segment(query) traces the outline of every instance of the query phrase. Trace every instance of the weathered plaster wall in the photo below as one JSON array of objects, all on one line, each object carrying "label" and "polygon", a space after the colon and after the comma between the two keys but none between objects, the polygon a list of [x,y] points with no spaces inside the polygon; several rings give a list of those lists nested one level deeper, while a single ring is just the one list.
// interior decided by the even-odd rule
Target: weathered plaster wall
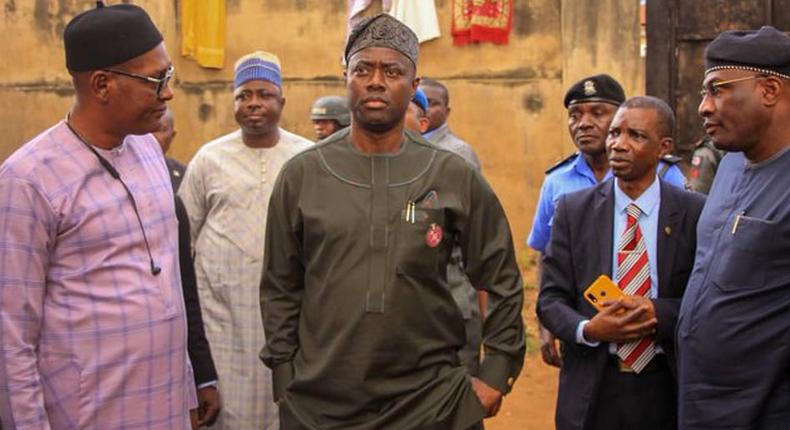
[{"label": "weathered plaster wall", "polygon": [[[520,249],[528,232],[544,169],[572,151],[565,125],[565,112],[561,102],[567,84],[587,74],[606,71],[625,81],[630,95],[642,84],[633,66],[638,63],[638,28],[630,24],[638,22],[638,0],[589,2],[570,0],[515,0],[514,28],[510,44],[453,47],[450,34],[452,0],[435,0],[443,37],[423,44],[418,73],[445,81],[451,92],[451,128],[474,145],[482,160],[484,172],[504,203]],[[287,98],[283,126],[304,136],[312,136],[308,115],[311,102],[322,94],[344,94],[340,57],[345,36],[346,0],[228,0],[226,60],[223,70],[201,69],[194,61],[181,57],[177,29],[177,0],[142,0],[133,2],[145,7],[164,33],[167,46],[177,70],[173,106],[178,133],[170,155],[186,162],[204,142],[234,129],[230,91],[233,63],[237,57],[260,48],[276,53],[283,63],[284,91]],[[0,49],[0,159],[5,159],[12,151],[44,129],[65,116],[71,103],[70,81],[65,70],[61,32],[69,19],[95,2],[86,0],[4,0],[0,26],[7,39]]]},{"label": "weathered plaster wall", "polygon": [[590,74],[605,72],[610,74],[622,84],[628,96],[644,94],[644,75],[641,70],[643,61],[640,55],[640,6],[639,1],[607,0],[586,1],[570,0],[562,0],[562,11],[563,85],[568,86]]}]

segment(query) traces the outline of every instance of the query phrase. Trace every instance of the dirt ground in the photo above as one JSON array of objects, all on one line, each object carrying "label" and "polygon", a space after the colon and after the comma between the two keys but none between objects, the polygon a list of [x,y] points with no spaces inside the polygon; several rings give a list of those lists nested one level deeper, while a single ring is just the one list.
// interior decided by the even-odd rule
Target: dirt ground
[{"label": "dirt ground", "polygon": [[521,374],[512,391],[505,399],[502,408],[497,416],[485,421],[485,430],[549,430],[554,429],[554,414],[559,371],[544,364],[537,353],[533,353],[528,356]]},{"label": "dirt ground", "polygon": [[[543,363],[540,357],[537,324],[537,319],[534,313],[537,290],[534,286],[535,277],[534,270],[527,269],[523,274],[523,278],[527,287],[525,293],[524,319],[526,324],[528,337],[527,346],[527,356],[521,374],[511,392],[505,399],[499,414],[495,417],[485,421],[485,430],[549,430],[554,429],[554,414],[558,382],[558,370]],[[521,266],[533,266],[528,263]]]}]

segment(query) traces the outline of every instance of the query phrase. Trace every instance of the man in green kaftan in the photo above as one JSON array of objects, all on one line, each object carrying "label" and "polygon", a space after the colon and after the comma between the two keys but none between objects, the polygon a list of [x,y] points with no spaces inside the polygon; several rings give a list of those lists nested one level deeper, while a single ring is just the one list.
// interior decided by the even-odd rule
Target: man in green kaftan
[{"label": "man in green kaftan", "polygon": [[[261,287],[261,305],[266,342],[260,357],[273,372],[274,398],[279,403],[281,429],[408,430],[465,430],[478,427],[485,416],[494,416],[521,369],[525,348],[522,318],[523,292],[509,228],[502,206],[479,172],[458,155],[431,145],[403,129],[405,112],[420,82],[416,75],[418,44],[413,32],[389,15],[377,15],[356,25],[346,47],[346,81],[352,116],[351,126],[286,162],[276,180],[269,206]],[[489,293],[489,310],[483,330],[484,359],[477,377],[471,377],[458,358],[465,341],[464,319],[453,298],[445,273],[455,242],[462,248],[467,275],[474,286]]]}]

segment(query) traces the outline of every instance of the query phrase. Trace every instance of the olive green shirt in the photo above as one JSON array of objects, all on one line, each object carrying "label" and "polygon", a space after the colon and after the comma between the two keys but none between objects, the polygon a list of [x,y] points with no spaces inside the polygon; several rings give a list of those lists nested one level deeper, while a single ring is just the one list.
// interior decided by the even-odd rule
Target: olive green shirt
[{"label": "olive green shirt", "polygon": [[699,192],[707,195],[709,192],[716,174],[719,163],[725,152],[716,149],[708,137],[698,142],[692,155],[691,164],[689,185],[693,191]]},{"label": "olive green shirt", "polygon": [[524,329],[522,320],[523,290],[508,224],[499,200],[481,175],[460,156],[438,148],[409,133],[397,154],[364,154],[352,147],[348,128],[294,157],[284,166],[276,182],[269,206],[260,298],[266,342],[260,357],[274,371],[274,396],[308,429],[417,429],[439,423],[448,430],[465,429],[483,419],[485,412],[473,392],[467,369],[459,364],[458,352],[465,342],[464,319],[448,287],[446,271],[455,235],[465,257],[466,272],[473,285],[489,293],[489,313],[484,324],[484,357],[478,377],[493,387],[507,394],[521,368],[525,350]]}]

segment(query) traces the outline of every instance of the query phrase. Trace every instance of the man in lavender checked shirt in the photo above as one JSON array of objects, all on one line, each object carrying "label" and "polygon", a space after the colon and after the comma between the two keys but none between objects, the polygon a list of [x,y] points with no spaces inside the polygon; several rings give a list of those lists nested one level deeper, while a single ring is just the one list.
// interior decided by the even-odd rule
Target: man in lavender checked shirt
[{"label": "man in lavender checked shirt", "polygon": [[142,9],[132,5],[100,6],[75,17],[64,31],[66,62],[76,90],[76,101],[68,117],[23,145],[0,168],[0,415],[3,429],[189,429],[189,409],[196,406],[192,373],[187,356],[185,315],[179,275],[177,229],[172,192],[162,152],[152,135],[174,93],[168,85],[173,70],[160,33]]}]

